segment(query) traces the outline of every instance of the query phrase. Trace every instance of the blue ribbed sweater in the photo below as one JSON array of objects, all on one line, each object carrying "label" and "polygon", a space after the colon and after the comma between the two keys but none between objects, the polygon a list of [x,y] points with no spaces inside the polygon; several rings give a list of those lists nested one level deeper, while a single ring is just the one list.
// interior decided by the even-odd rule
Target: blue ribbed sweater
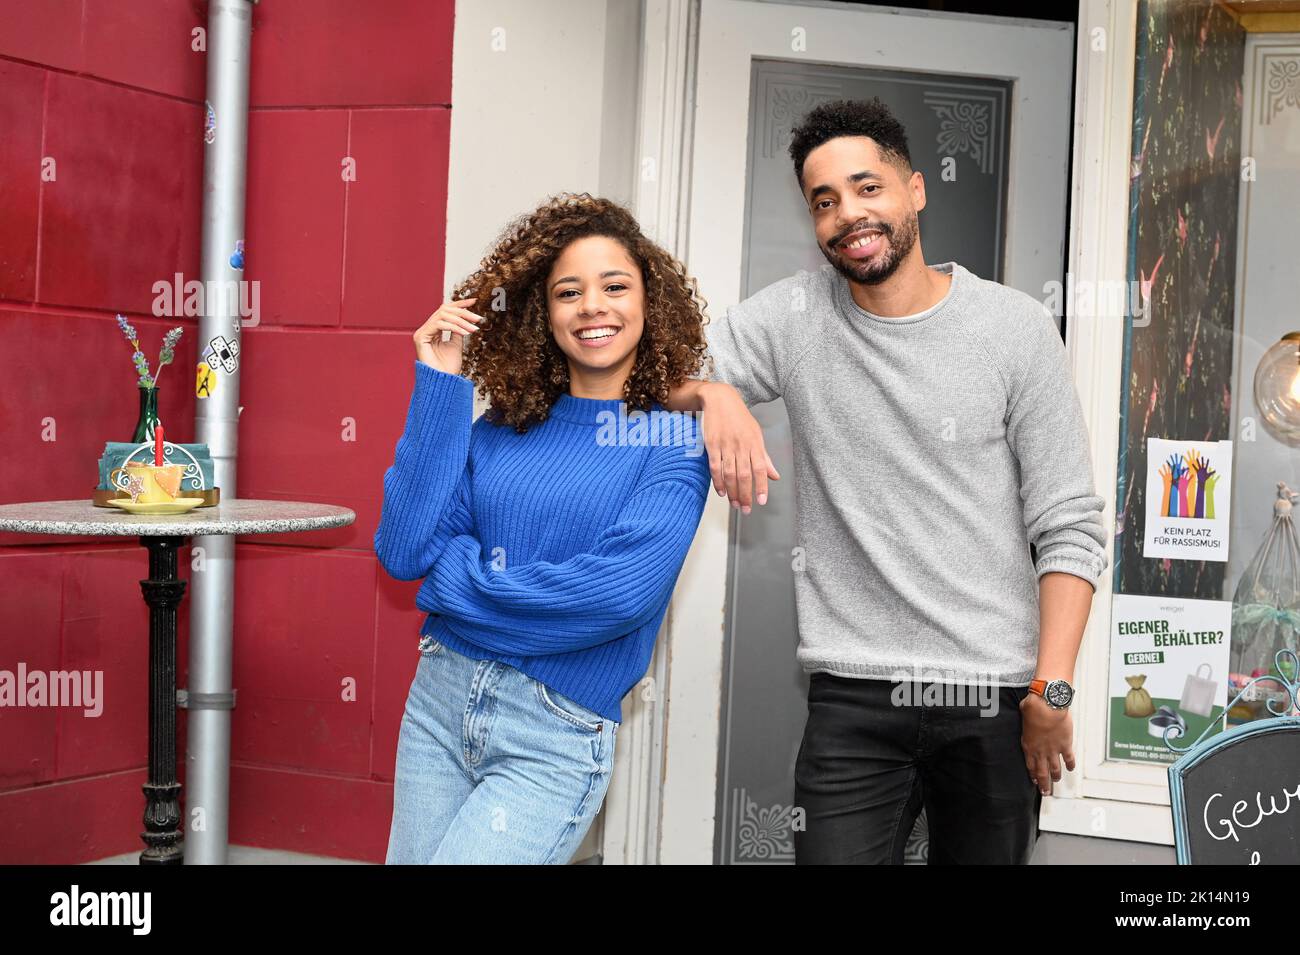
[{"label": "blue ribbed sweater", "polygon": [[559,396],[546,420],[523,433],[473,416],[473,383],[416,360],[414,389],[393,464],[385,473],[381,519],[373,540],[379,561],[394,578],[405,580],[424,579],[415,603],[430,614],[420,631],[467,657],[502,661],[611,720],[622,721],[621,700],[647,671],[656,635],[709,493],[710,473],[693,417],[656,407],[648,415],[620,409],[620,400]]}]

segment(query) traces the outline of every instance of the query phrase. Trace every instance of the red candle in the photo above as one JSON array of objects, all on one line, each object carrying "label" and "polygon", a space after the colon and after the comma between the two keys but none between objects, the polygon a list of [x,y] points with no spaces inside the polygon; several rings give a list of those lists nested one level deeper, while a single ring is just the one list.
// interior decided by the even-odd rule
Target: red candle
[{"label": "red candle", "polygon": [[163,448],[163,428],[161,424],[157,424],[155,428],[154,455],[154,464],[161,467],[164,463]]}]

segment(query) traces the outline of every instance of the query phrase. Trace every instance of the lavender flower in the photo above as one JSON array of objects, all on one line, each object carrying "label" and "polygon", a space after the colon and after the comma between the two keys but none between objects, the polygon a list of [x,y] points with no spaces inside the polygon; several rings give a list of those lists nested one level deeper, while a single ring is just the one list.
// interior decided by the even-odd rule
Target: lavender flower
[{"label": "lavender flower", "polygon": [[173,361],[174,357],[174,349],[176,344],[183,334],[183,327],[177,327],[166,333],[160,357],[161,362],[165,364]]},{"label": "lavender flower", "polygon": [[[147,388],[156,387],[157,374],[151,375],[147,361],[140,347],[136,330],[122,314],[116,314],[116,320],[119,327],[133,348],[132,359],[138,375],[140,385]],[[165,365],[173,362],[175,357],[175,347],[183,333],[183,327],[178,326],[165,334],[162,348],[160,352],[158,367],[158,374]]]},{"label": "lavender flower", "polygon": [[152,387],[153,383],[145,357],[142,351],[137,349],[133,354],[133,360],[141,383],[146,387]]},{"label": "lavender flower", "polygon": [[127,320],[122,314],[116,314],[116,320],[127,340],[138,347],[138,336],[136,330]]},{"label": "lavender flower", "polygon": [[176,327],[166,333],[160,355],[158,369],[154,379],[156,384],[157,377],[161,372],[163,366],[170,363],[174,360],[174,354],[175,346],[183,333],[183,327]]}]

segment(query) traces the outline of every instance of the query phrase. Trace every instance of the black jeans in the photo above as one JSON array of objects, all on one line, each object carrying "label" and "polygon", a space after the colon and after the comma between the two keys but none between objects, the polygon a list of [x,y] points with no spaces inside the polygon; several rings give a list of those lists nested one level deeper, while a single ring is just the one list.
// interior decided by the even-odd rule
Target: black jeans
[{"label": "black jeans", "polygon": [[982,716],[980,706],[920,705],[920,696],[897,706],[893,695],[898,682],[884,679],[857,679],[816,672],[810,678],[807,721],[795,768],[795,808],[805,810],[805,829],[794,828],[796,864],[901,864],[909,834],[923,805],[929,825],[929,863],[934,864],[1026,864],[1036,836],[1041,794],[1029,775],[1022,750],[1020,704],[1028,693],[1028,687],[992,687],[997,715]]}]

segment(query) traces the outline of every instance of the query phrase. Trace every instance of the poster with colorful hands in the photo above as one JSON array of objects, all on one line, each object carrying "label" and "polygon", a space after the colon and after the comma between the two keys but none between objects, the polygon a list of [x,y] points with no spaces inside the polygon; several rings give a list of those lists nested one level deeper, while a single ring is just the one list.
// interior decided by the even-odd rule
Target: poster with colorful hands
[{"label": "poster with colorful hands", "polygon": [[1151,558],[1228,561],[1229,515],[1231,497],[1232,443],[1228,440],[1213,442],[1149,438],[1147,444],[1146,518],[1143,556]]}]

